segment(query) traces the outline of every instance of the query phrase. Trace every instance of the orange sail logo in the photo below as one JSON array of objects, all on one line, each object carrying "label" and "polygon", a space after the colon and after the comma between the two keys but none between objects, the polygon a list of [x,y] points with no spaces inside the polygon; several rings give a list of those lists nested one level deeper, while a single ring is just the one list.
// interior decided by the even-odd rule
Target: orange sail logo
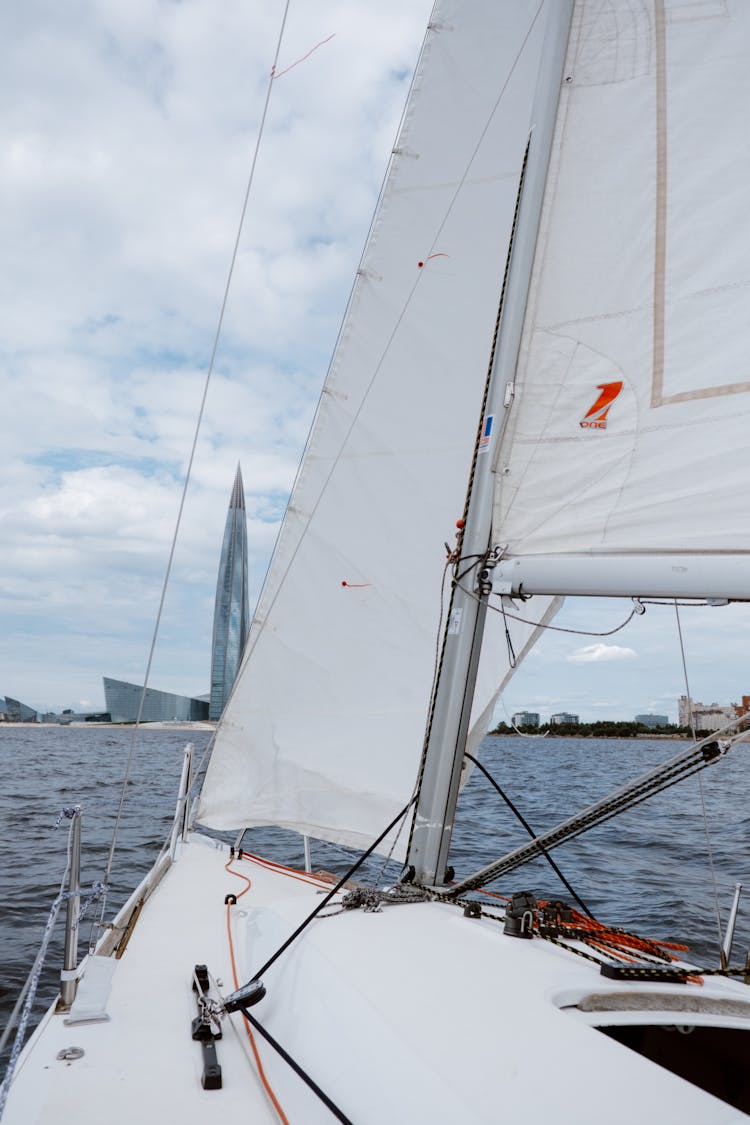
[{"label": "orange sail logo", "polygon": [[607,424],[607,416],[610,408],[622,389],[622,380],[610,383],[598,385],[597,388],[601,393],[579,424],[583,428],[605,429]]}]

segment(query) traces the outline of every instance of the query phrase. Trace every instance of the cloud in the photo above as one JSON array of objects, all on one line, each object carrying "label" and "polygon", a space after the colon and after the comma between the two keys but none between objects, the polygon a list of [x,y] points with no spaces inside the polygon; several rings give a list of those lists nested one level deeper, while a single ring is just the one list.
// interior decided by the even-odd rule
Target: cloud
[{"label": "cloud", "polygon": [[[0,449],[0,693],[56,708],[86,697],[101,706],[103,673],[130,680],[142,676],[279,27],[277,9],[250,2],[108,0],[67,10],[43,0],[31,7],[13,6],[0,47],[0,95],[6,108],[0,159],[3,199],[0,220],[0,415],[5,423]],[[247,506],[252,592],[259,589],[324,378],[431,8],[431,0],[323,0],[291,10],[277,71],[333,38],[275,82],[194,466],[152,678],[154,686],[184,692],[206,691],[214,594],[224,520],[237,461],[242,464]]]},{"label": "cloud", "polygon": [[636,656],[636,652],[631,648],[600,643],[582,647],[565,658],[572,663],[606,662],[626,660]]}]

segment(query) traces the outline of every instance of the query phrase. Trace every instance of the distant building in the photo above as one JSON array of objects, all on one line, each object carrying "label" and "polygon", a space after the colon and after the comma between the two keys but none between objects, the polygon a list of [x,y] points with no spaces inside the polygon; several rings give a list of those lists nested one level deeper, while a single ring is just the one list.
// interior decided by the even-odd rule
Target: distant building
[{"label": "distant building", "polygon": [[[147,688],[141,712],[141,720],[145,722],[162,721],[199,721],[208,719],[208,702],[206,698],[189,697]],[[135,684],[103,677],[106,710],[114,723],[135,722],[138,716],[143,688]]]},{"label": "distant building", "polygon": [[228,510],[219,565],[214,613],[211,665],[209,719],[219,720],[234,683],[249,630],[248,587],[248,551],[244,493],[241,472],[238,465]]},{"label": "distant building", "polygon": [[735,719],[742,710],[733,704],[723,705],[714,702],[709,705],[693,700],[683,694],[678,700],[678,711],[679,725],[685,727],[693,726],[698,730],[716,730],[724,727]]},{"label": "distant building", "polygon": [[21,722],[25,723],[38,721],[38,714],[36,710],[28,706],[23,704],[19,701],[6,696],[5,699],[5,707],[6,721],[13,722]]},{"label": "distant building", "polygon": [[40,720],[45,723],[53,723],[61,725],[68,725],[72,723],[91,722],[112,722],[110,712],[93,712],[79,713],[75,712],[71,709],[66,709],[59,713],[50,712],[42,714]]},{"label": "distant building", "polygon": [[[214,615],[211,669],[211,696],[189,697],[149,688],[146,691],[141,714],[142,721],[197,721],[219,718],[234,683],[249,630],[248,592],[248,553],[244,494],[241,471],[238,465],[229,504],[220,559]],[[114,723],[136,722],[141,704],[142,686],[103,676],[106,710]]]},{"label": "distant building", "polygon": [[575,724],[579,724],[580,720],[578,715],[565,712],[550,715],[550,725]]},{"label": "distant building", "polygon": [[539,713],[535,713],[524,711],[513,713],[512,720],[513,725],[517,727],[528,726],[538,727],[540,724],[540,717]]},{"label": "distant building", "polygon": [[650,713],[635,715],[635,722],[651,728],[661,727],[669,725],[669,721],[668,716]]}]

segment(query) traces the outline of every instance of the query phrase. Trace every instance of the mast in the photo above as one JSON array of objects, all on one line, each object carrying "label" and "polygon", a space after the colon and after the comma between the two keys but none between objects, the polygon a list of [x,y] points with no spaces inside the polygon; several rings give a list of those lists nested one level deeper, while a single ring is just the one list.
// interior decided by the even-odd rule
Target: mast
[{"label": "mast", "polygon": [[[505,427],[521,336],[554,130],[574,0],[557,0],[549,5],[532,118],[533,126],[521,193],[515,235],[511,247],[506,294],[488,389],[484,433],[493,438],[489,449],[478,457],[460,546],[463,558],[483,556],[489,549],[492,523],[493,463]],[[416,882],[430,885],[444,882],[486,614],[492,576],[478,568],[467,573],[463,586],[454,585],[443,645],[441,665],[428,728],[413,831],[407,862],[414,867]],[[488,433],[487,420],[494,417]]]}]

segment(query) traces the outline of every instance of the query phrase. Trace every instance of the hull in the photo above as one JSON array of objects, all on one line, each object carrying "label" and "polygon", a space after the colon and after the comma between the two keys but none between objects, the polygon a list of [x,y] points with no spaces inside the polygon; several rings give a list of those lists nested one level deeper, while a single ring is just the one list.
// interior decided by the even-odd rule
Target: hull
[{"label": "hull", "polygon": [[[394,1121],[441,1123],[494,1122],[515,1115],[530,1122],[566,1119],[599,1123],[604,1106],[609,1121],[631,1125],[634,1116],[719,1124],[749,1119],[739,1107],[747,1097],[740,1059],[750,1032],[750,1005],[745,987],[720,979],[684,985],[606,981],[595,964],[547,942],[506,937],[498,920],[466,917],[457,906],[434,903],[402,904],[373,913],[340,909],[335,899],[263,976],[267,996],[250,1011],[350,1121],[363,1125]],[[228,849],[193,834],[141,910],[120,959],[106,958],[112,971],[109,997],[91,967],[107,950],[86,961],[72,1014],[49,1012],[20,1059],[4,1115],[5,1125],[35,1125],[55,1121],[100,1122],[105,1108],[109,1122],[180,1120],[187,1123],[282,1120],[258,1074],[257,1051],[269,1086],[289,1122],[326,1123],[336,1118],[256,1032],[254,1047],[239,1013],[224,1018],[216,1049],[223,1079],[221,1089],[203,1089],[204,1051],[190,1036],[196,1005],[192,986],[194,965],[206,964],[217,994],[227,995],[250,978],[319,902],[330,883],[254,858],[230,859]],[[685,1045],[693,1035],[730,1105],[617,1041],[660,1035]],[[73,1024],[77,1006],[90,1014],[98,1003],[106,1008],[107,1019]],[[84,1053],[76,1058],[57,1057],[74,1046]],[[122,929],[105,942],[122,944]]]}]

